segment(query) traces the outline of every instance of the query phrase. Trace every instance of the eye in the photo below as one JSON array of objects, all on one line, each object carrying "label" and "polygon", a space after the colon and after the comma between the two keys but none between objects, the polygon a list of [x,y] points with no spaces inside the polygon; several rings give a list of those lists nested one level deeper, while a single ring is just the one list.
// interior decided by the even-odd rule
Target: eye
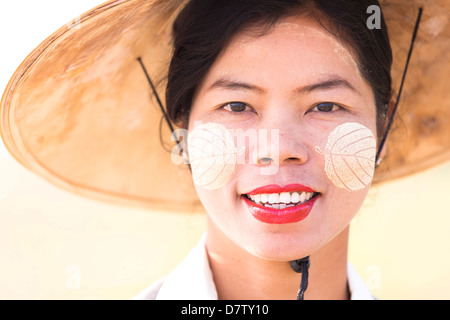
[{"label": "eye", "polygon": [[334,103],[329,102],[326,102],[318,104],[316,106],[312,108],[312,111],[323,112],[327,113],[341,110],[343,109],[342,107]]},{"label": "eye", "polygon": [[224,105],[221,107],[224,109],[231,112],[237,113],[241,112],[246,111],[247,108],[249,108],[245,103],[239,102],[232,102]]}]

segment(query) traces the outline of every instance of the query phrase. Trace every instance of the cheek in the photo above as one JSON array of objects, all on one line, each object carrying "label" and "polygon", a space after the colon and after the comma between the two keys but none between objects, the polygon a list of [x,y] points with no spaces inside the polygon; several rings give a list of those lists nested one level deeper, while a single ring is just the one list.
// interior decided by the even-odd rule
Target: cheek
[{"label": "cheek", "polygon": [[372,131],[363,125],[358,123],[351,122],[345,123],[337,127],[330,133],[325,147],[316,146],[316,151],[325,157],[325,172],[330,181],[337,187],[351,192],[360,190],[365,188],[371,184],[373,177],[375,165],[376,147],[376,140]]},{"label": "cheek", "polygon": [[216,190],[221,188],[229,182],[235,171],[238,153],[234,141],[233,135],[223,125],[215,123],[199,124],[188,136],[188,145],[189,159],[191,166],[193,179],[196,186],[202,188],[210,190]]}]

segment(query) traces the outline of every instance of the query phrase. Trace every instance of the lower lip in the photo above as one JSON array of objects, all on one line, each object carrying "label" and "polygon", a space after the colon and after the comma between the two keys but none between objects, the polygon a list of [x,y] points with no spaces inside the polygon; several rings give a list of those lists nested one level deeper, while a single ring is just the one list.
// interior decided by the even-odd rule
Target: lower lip
[{"label": "lower lip", "polygon": [[283,209],[277,209],[271,208],[256,204],[247,198],[246,196],[242,195],[242,198],[249,208],[250,211],[254,218],[262,222],[272,224],[285,224],[298,222],[304,220],[308,216],[312,209],[316,201],[319,196],[316,196],[308,201],[302,204],[297,205],[292,207],[288,207]]}]

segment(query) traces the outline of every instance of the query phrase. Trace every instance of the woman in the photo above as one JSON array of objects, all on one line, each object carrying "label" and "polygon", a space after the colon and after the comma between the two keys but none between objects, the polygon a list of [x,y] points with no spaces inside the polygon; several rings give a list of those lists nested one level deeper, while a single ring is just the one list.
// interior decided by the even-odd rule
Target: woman
[{"label": "woman", "polygon": [[[189,132],[177,145],[190,167],[196,193],[207,213],[207,232],[193,252],[168,276],[145,290],[138,298],[147,299],[344,299],[373,298],[347,262],[349,224],[362,205],[386,150],[383,142],[387,133],[392,90],[391,77],[392,54],[383,15],[371,17],[380,21],[370,28],[368,8],[374,6],[374,1],[303,1],[299,0],[209,1],[191,0],[175,18],[172,31],[158,33],[165,42],[172,34],[174,50],[170,62],[166,91],[166,120]],[[133,36],[144,30],[146,15],[159,10],[163,12],[149,24],[153,28],[180,8],[178,1],[135,4],[130,0],[114,15],[119,26],[128,26],[98,33],[86,14],[79,31],[62,32],[58,60],[65,63],[52,65],[52,76],[47,76],[48,68],[38,64],[27,84],[38,83],[56,91],[54,79],[58,79],[58,99],[67,99],[72,116],[53,123],[56,134],[32,139],[37,153],[47,146],[61,143],[62,149],[52,148],[41,154],[52,169],[53,174],[41,173],[54,182],[78,192],[83,189],[90,194],[103,193],[110,198],[119,197],[156,202],[158,198],[183,187],[168,187],[168,175],[148,175],[141,164],[152,160],[159,165],[152,165],[164,173],[165,160],[143,150],[142,128],[148,130],[147,114],[133,104],[143,105],[135,83],[143,81],[134,71],[126,72],[132,63],[119,70],[114,64],[131,54],[124,47],[136,54],[156,54],[158,47],[149,45],[155,38],[140,35],[139,42]],[[90,138],[80,139],[79,129],[84,112],[91,114],[97,112],[102,118],[101,126],[89,125]],[[69,150],[71,141],[78,141],[70,147],[84,145],[79,161],[62,157],[60,150]],[[149,190],[135,180],[125,180],[132,176],[159,181],[148,199],[141,195]],[[101,141],[119,125],[127,128],[103,149],[91,141]],[[98,9],[98,19],[109,22],[107,9],[121,4],[112,2]],[[37,94],[21,95],[15,92],[16,97],[39,104],[47,99]],[[124,84],[131,88],[127,95],[112,100],[110,95],[122,91]],[[121,160],[125,146],[133,158],[133,165]],[[46,101],[47,114],[62,111]],[[116,101],[125,101],[128,108],[114,108]],[[49,62],[54,57],[46,52],[47,46],[34,54],[46,53]],[[65,80],[77,81],[76,90],[69,91],[70,83]],[[40,116],[47,121],[62,117]],[[42,131],[36,121],[36,138]],[[74,38],[84,45],[73,47]],[[179,201],[185,209],[188,197]],[[22,122],[33,128],[32,120]],[[19,111],[20,116],[26,118],[29,114]],[[129,119],[132,110],[139,114]],[[74,101],[84,101],[74,107]],[[112,171],[104,168],[106,162]]]}]

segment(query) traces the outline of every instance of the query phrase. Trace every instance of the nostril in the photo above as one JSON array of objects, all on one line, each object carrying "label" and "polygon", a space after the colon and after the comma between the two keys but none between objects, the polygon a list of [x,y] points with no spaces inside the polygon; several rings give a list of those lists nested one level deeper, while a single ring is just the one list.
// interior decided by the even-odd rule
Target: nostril
[{"label": "nostril", "polygon": [[271,163],[274,160],[268,157],[262,157],[264,158],[260,158],[258,161],[258,163],[262,165],[267,165]]}]

